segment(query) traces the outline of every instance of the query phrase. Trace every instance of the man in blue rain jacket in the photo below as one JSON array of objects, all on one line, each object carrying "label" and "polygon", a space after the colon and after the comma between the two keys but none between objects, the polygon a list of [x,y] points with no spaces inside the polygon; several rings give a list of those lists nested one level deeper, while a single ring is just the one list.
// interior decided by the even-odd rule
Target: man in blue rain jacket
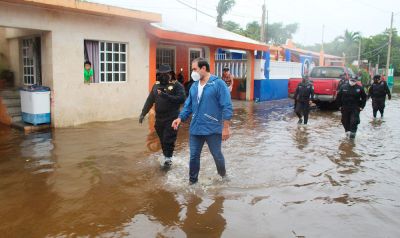
[{"label": "man in blue rain jacket", "polygon": [[198,58],[192,61],[192,78],[195,81],[191,87],[183,109],[176,120],[172,123],[172,127],[177,130],[181,122],[185,121],[192,115],[190,127],[190,163],[189,180],[191,185],[198,181],[198,176],[200,168],[200,155],[204,144],[206,141],[213,157],[217,168],[218,174],[223,177],[226,175],[225,160],[221,150],[222,140],[227,140],[230,136],[230,121],[232,117],[232,104],[229,90],[225,82],[214,75],[210,75],[210,67],[208,62],[202,58]]}]

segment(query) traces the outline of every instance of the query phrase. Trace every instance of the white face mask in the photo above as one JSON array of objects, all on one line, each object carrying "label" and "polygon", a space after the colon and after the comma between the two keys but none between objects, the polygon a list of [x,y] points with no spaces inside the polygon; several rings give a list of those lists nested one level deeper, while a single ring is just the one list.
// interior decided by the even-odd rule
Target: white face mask
[{"label": "white face mask", "polygon": [[352,86],[356,85],[356,82],[351,81],[349,82],[350,86]]},{"label": "white face mask", "polygon": [[201,76],[200,75],[198,72],[194,71],[192,71],[191,76],[194,81],[199,81]]}]

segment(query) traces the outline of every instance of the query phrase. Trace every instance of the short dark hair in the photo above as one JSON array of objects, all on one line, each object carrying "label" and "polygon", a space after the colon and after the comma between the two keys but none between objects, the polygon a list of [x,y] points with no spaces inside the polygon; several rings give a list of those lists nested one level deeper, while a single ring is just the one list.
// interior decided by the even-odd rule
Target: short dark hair
[{"label": "short dark hair", "polygon": [[87,64],[91,66],[91,62],[90,61],[86,61],[85,60],[84,65],[88,65]]},{"label": "short dark hair", "polygon": [[203,58],[199,57],[200,58],[197,58],[192,61],[193,63],[196,62],[197,62],[198,66],[200,69],[205,66],[206,67],[206,71],[209,72],[210,72],[210,66],[207,60]]}]

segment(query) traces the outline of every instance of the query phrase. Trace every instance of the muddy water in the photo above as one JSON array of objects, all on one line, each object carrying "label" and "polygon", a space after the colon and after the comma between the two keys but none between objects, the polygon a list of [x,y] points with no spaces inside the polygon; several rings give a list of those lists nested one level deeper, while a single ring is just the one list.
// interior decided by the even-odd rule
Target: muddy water
[{"label": "muddy water", "polygon": [[188,187],[188,141],[187,126],[182,128],[179,135],[173,168],[169,171],[161,170],[158,159],[161,155],[157,138],[148,125],[139,126],[133,119],[110,123],[95,123],[78,127],[25,135],[5,127],[0,127],[0,233],[2,237],[300,237],[400,237],[400,96],[395,95],[393,100],[387,103],[387,112],[383,120],[372,122],[370,101],[362,116],[357,138],[353,141],[346,139],[340,123],[340,112],[313,110],[308,127],[298,126],[289,100],[265,103],[234,102],[235,112],[232,129],[232,138],[223,145],[230,181],[220,181],[208,149],[203,151],[199,184]]}]

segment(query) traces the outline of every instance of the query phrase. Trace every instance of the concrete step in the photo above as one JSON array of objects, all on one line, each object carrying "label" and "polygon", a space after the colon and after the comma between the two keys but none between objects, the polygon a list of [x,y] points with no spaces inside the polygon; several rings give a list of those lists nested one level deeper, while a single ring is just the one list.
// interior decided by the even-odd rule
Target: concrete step
[{"label": "concrete step", "polygon": [[21,115],[21,107],[19,106],[17,107],[7,107],[7,111],[9,115]]},{"label": "concrete step", "polygon": [[25,132],[26,133],[34,132],[39,131],[49,130],[51,127],[51,125],[49,124],[44,124],[35,126],[21,121],[18,121],[14,122],[10,125],[14,128],[19,129]]},{"label": "concrete step", "polygon": [[13,116],[12,118],[12,122],[21,122],[22,120],[22,116],[21,115],[19,116]]},{"label": "concrete step", "polygon": [[4,99],[15,99],[20,98],[20,94],[19,90],[15,89],[6,89],[4,90],[0,90],[0,96]]},{"label": "concrete step", "polygon": [[21,106],[21,102],[20,98],[3,98],[2,100],[3,104],[7,107],[19,107]]}]

